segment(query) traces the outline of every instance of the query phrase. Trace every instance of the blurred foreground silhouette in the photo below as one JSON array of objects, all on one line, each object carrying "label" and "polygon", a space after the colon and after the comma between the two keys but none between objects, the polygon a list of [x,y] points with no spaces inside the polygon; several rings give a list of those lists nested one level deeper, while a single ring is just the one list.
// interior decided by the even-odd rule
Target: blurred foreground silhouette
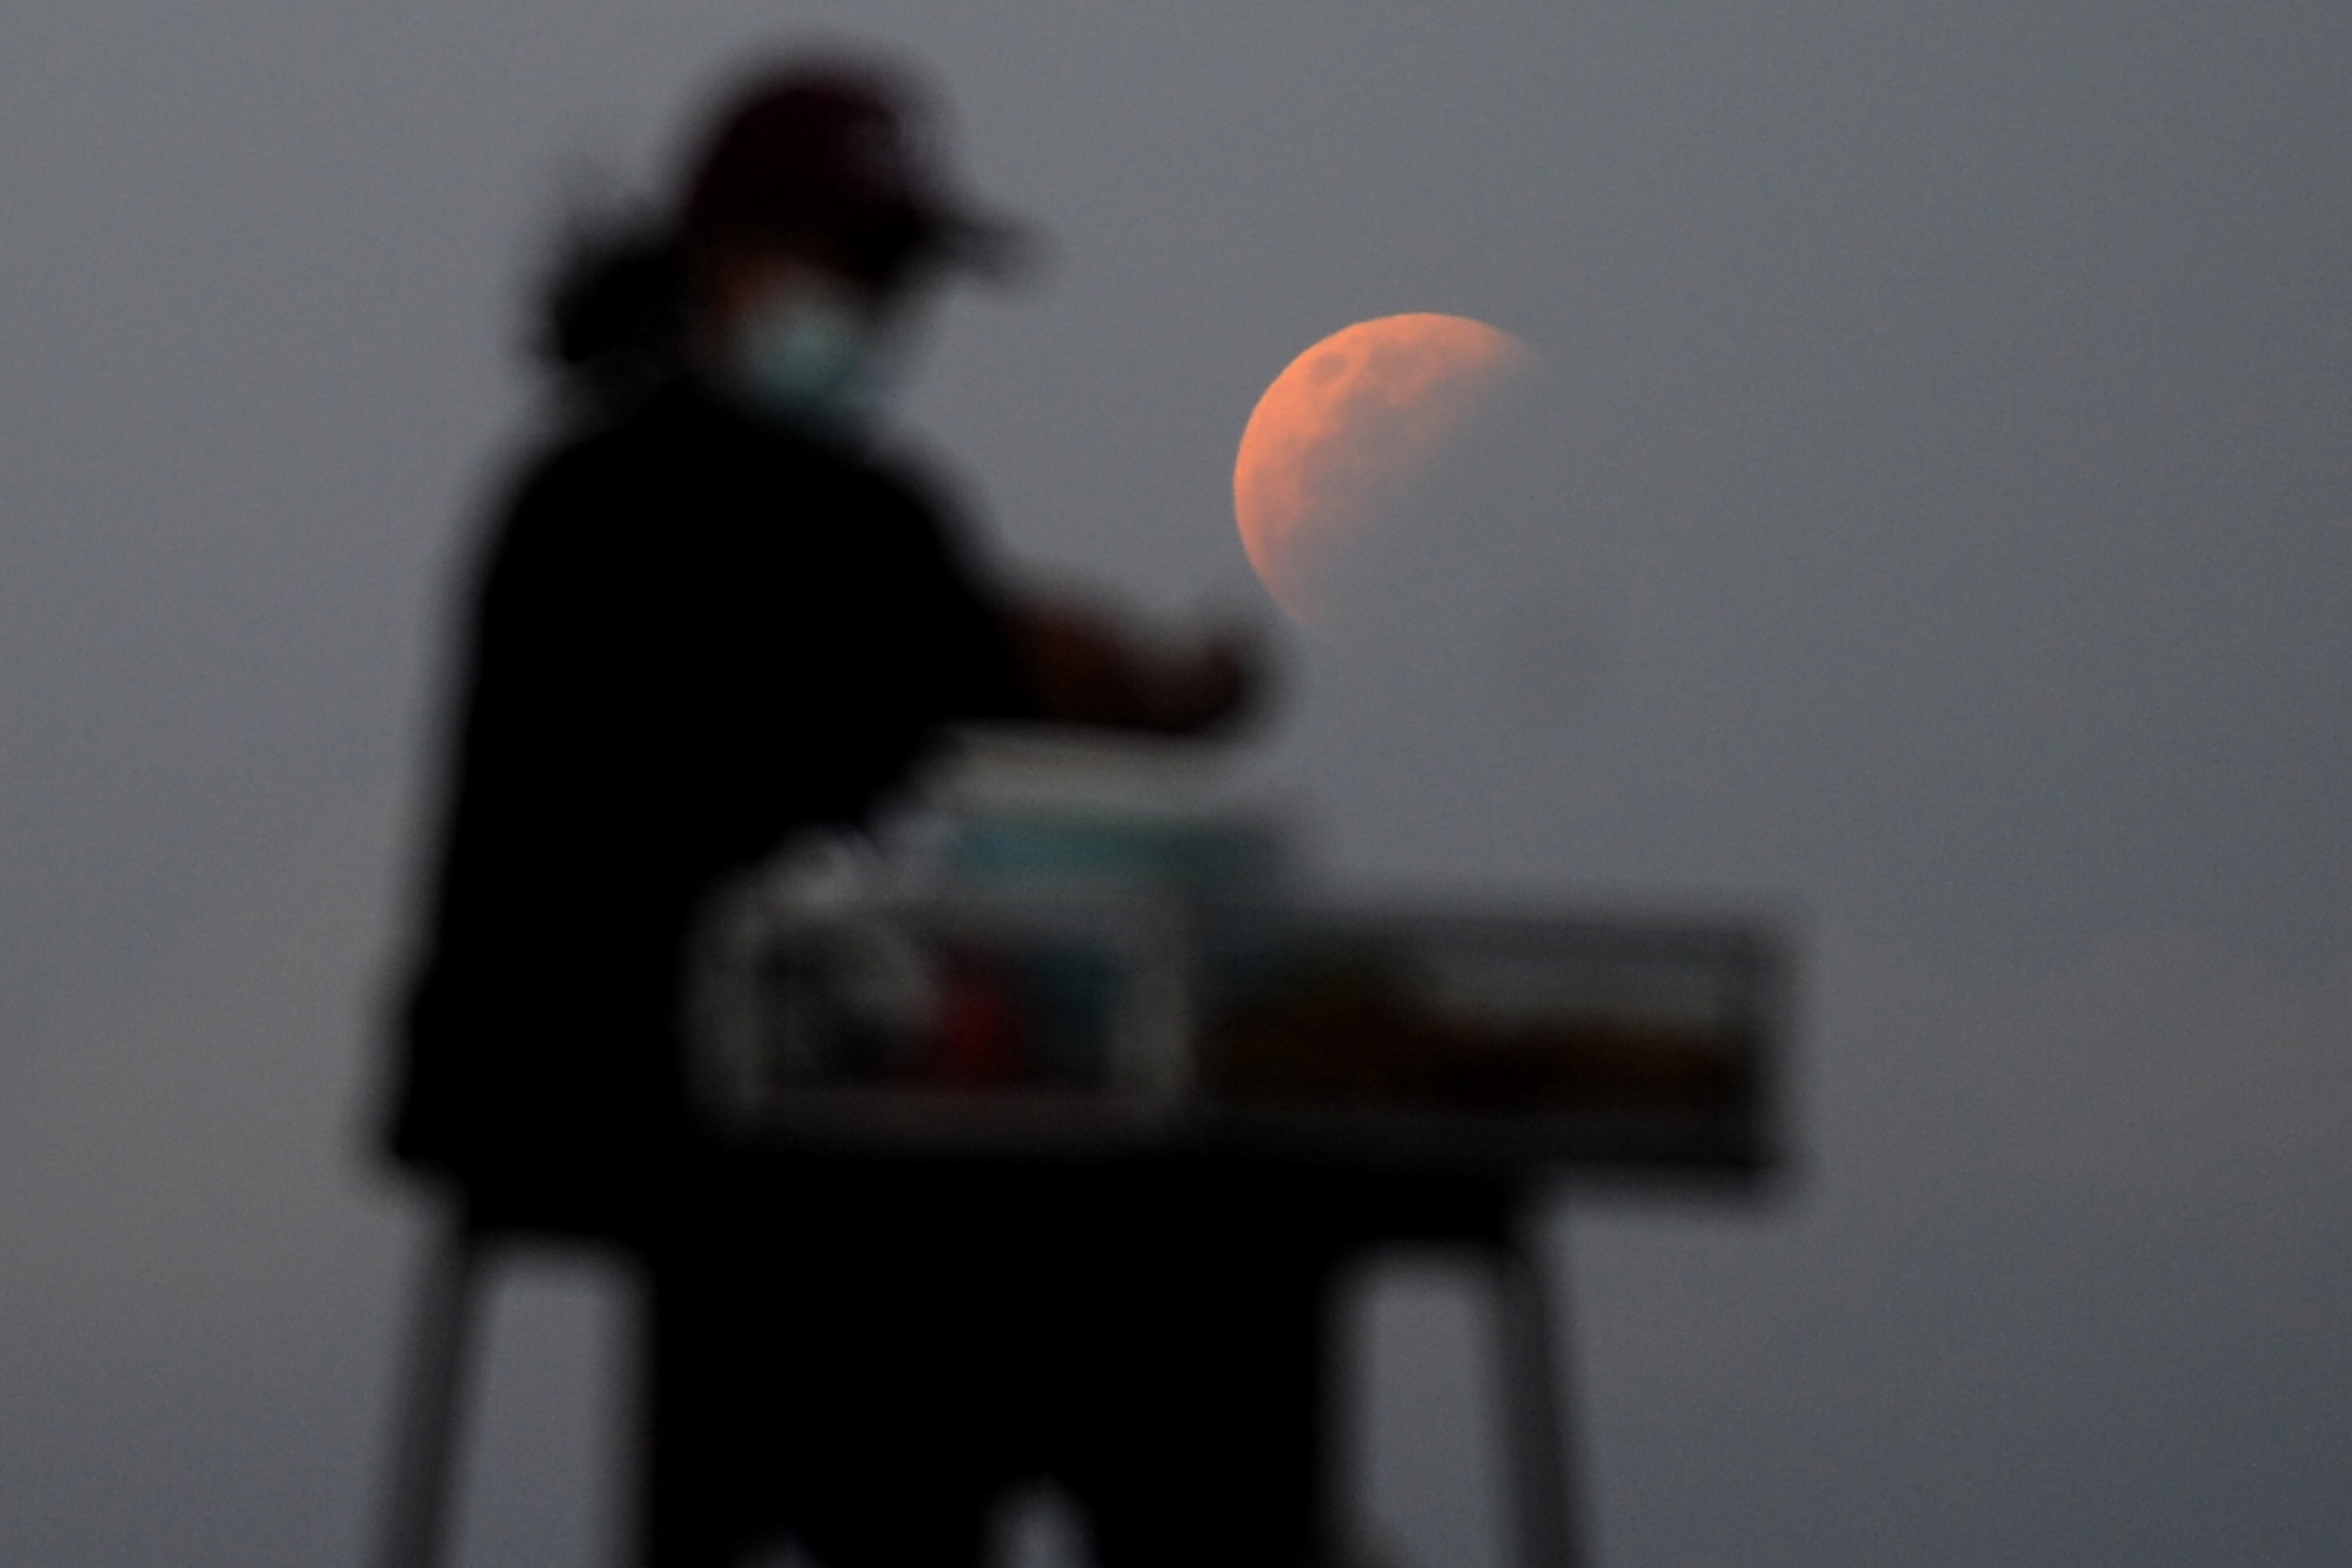
[{"label": "blurred foreground silhouette", "polygon": [[[1006,1478],[1035,1472],[1048,1427],[1088,1433],[1056,1469],[1088,1500],[1113,1560],[1150,1561],[1215,1528],[1202,1498],[1264,1513],[1254,1489],[1184,1476],[1203,1455],[1245,1477],[1279,1475],[1198,1430],[1207,1421],[1244,1448],[1296,1423],[1256,1416],[1302,1398],[1240,1367],[1298,1365],[1286,1346],[1202,1345],[1197,1360],[1103,1350],[1110,1379],[1069,1333],[1086,1323],[1129,1340],[1151,1312],[1258,1333],[1207,1274],[1154,1257],[1148,1286],[1132,1278],[1139,1218],[1030,1177],[720,1152],[694,1129],[680,1045],[678,978],[696,912],[720,883],[803,831],[859,825],[955,719],[1035,719],[1194,734],[1235,716],[1251,685],[1246,651],[1226,643],[1169,653],[1083,610],[1021,598],[979,570],[930,486],[884,449],[875,416],[918,298],[950,269],[1004,270],[1020,239],[950,191],[921,89],[901,73],[863,63],[809,62],[758,77],[717,120],[669,216],[637,232],[596,237],[557,284],[546,342],[575,402],[571,431],[525,468],[490,541],[472,612],[467,681],[426,954],[410,999],[391,1146],[404,1166],[450,1185],[477,1230],[566,1234],[627,1246],[650,1267],[653,1329],[645,1560],[715,1565],[786,1526],[835,1564],[968,1562],[982,1502]],[[1077,1282],[1115,1299],[1081,1304]]]}]

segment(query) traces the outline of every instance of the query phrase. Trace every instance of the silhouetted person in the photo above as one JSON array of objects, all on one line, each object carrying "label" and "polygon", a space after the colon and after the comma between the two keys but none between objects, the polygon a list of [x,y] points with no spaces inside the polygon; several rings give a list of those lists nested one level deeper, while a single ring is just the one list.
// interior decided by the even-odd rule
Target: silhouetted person
[{"label": "silhouetted person", "polygon": [[[1297,1311],[1260,1333],[1254,1291],[1303,1269],[1174,1196],[1184,1183],[721,1154],[695,1134],[677,1028],[682,947],[712,889],[804,828],[860,823],[954,719],[1028,717],[1192,733],[1229,718],[1246,695],[1249,661],[1231,643],[1156,653],[1097,617],[1012,594],[973,566],[934,491],[879,442],[871,415],[912,304],[949,269],[1002,267],[1013,236],[973,216],[945,183],[919,96],[903,78],[862,66],[805,66],[761,78],[717,121],[673,213],[635,237],[589,246],[556,287],[547,345],[573,395],[572,428],[522,470],[491,538],[472,604],[461,728],[426,949],[410,1000],[392,1144],[400,1161],[453,1186],[478,1226],[614,1239],[646,1259],[653,1289],[646,1559],[670,1568],[728,1563],[763,1534],[793,1529],[837,1568],[969,1563],[985,1500],[1009,1478],[1055,1469],[1087,1496],[1113,1563],[1244,1561],[1217,1542],[1303,1540],[1308,1355]],[[1269,1255],[1223,1274],[1197,1265]]]},{"label": "silhouetted person", "polygon": [[943,268],[998,262],[1010,236],[963,216],[939,183],[904,85],[876,73],[806,70],[761,84],[722,122],[690,181],[674,231],[655,244],[592,257],[560,289],[551,344],[586,390],[579,427],[528,467],[494,536],[472,612],[470,666],[428,956],[409,1018],[413,1061],[394,1137],[402,1158],[458,1176],[477,1194],[571,1209],[602,1226],[638,1201],[644,1160],[667,1160],[683,1124],[673,1027],[680,943],[712,885],[808,825],[860,822],[953,719],[1028,716],[1190,732],[1229,716],[1245,687],[1244,656],[1229,644],[1158,657],[1079,611],[1017,599],[977,572],[929,485],[877,444],[869,418],[911,304]]}]

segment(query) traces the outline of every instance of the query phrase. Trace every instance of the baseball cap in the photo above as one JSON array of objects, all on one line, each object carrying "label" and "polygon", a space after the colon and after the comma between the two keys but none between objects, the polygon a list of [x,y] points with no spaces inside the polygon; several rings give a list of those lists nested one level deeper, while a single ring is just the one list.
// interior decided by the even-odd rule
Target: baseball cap
[{"label": "baseball cap", "polygon": [[797,61],[769,68],[751,78],[718,114],[685,183],[678,227],[689,240],[725,235],[814,243],[835,250],[852,265],[882,276],[913,266],[951,266],[1002,277],[1026,261],[1031,243],[1023,226],[981,210],[956,189],[948,173],[939,119],[930,96],[908,71],[872,62],[831,59]]}]

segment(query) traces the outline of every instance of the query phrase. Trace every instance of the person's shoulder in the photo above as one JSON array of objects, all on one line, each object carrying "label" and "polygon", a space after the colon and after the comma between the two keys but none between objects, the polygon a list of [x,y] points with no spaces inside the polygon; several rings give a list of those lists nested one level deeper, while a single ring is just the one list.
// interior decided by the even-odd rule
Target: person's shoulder
[{"label": "person's shoulder", "polygon": [[694,531],[698,521],[726,532],[754,513],[804,526],[786,528],[792,535],[835,535],[845,524],[873,544],[954,549],[965,528],[954,489],[925,455],[897,436],[878,440],[799,428],[757,418],[683,382],[604,417],[572,421],[527,449],[503,507],[507,548],[532,549],[541,538],[563,553],[578,552],[606,533],[635,538],[657,517],[664,536]]},{"label": "person's shoulder", "polygon": [[573,412],[525,445],[503,491],[501,535],[511,540],[553,531],[583,540],[602,526],[622,526],[641,511],[647,495],[676,495],[682,486],[711,472],[719,434],[689,401],[669,392],[658,392],[622,407]]},{"label": "person's shoulder", "polygon": [[572,413],[531,446],[521,486],[524,493],[611,483],[633,470],[657,469],[673,461],[681,447],[692,444],[698,435],[696,413],[680,394],[665,390],[620,407],[594,407]]},{"label": "person's shoulder", "polygon": [[655,431],[656,412],[649,402],[624,411],[570,412],[520,444],[497,490],[473,574],[478,591],[510,599],[529,584],[569,578],[603,553],[618,531],[625,531],[632,509],[626,498],[661,467]]}]

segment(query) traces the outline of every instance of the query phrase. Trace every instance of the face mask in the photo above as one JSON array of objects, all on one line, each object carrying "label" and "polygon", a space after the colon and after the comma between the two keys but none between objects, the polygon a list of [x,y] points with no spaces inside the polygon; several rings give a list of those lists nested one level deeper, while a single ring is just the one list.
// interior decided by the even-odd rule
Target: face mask
[{"label": "face mask", "polygon": [[865,423],[875,415],[890,382],[892,345],[871,308],[852,290],[803,281],[753,306],[736,324],[727,348],[726,371],[731,391],[760,413],[790,423],[837,429]]}]

